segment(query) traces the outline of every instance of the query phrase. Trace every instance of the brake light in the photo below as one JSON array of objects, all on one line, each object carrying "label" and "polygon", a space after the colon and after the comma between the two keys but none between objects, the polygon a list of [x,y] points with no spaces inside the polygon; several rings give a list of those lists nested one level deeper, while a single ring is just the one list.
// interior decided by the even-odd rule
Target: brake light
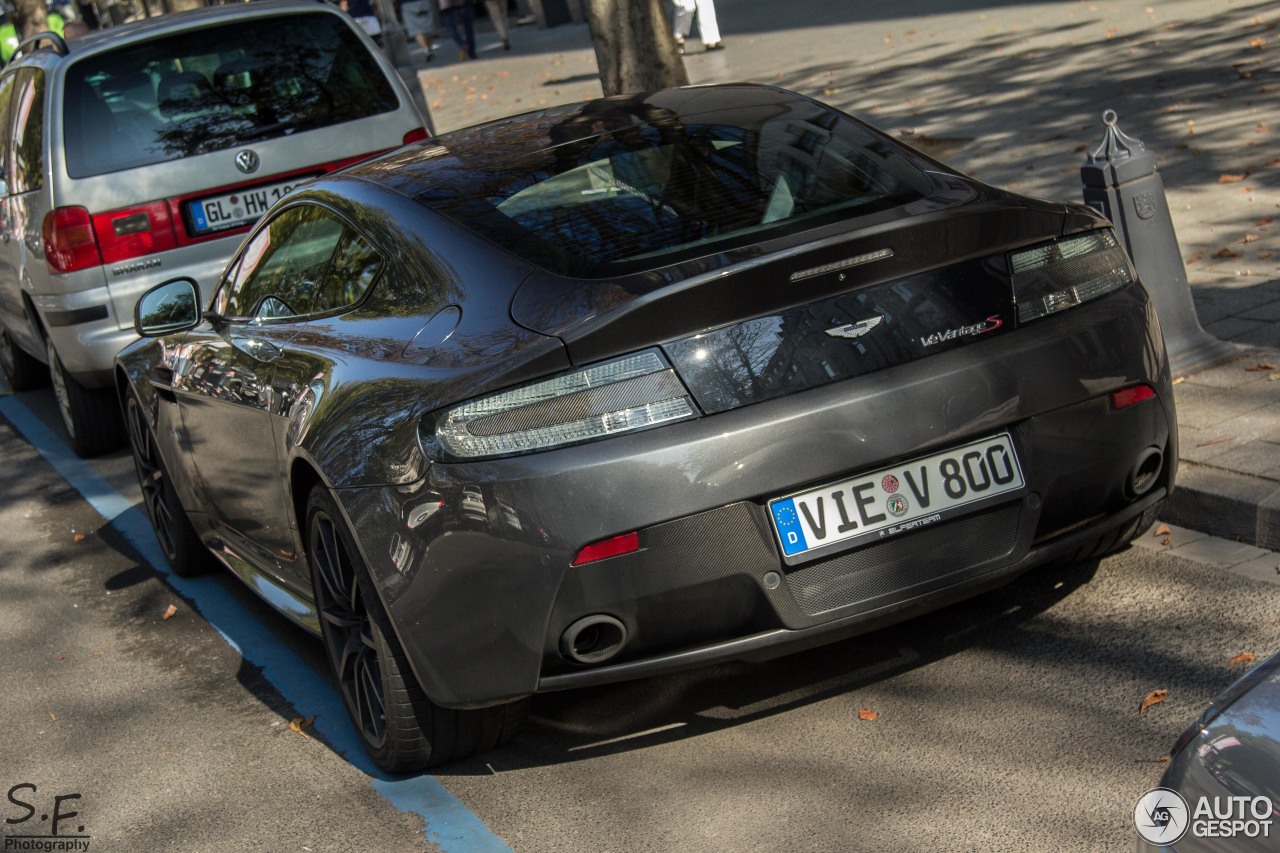
[{"label": "brake light", "polygon": [[425,128],[417,128],[404,135],[402,145],[407,145],[428,139],[429,135]]},{"label": "brake light", "polygon": [[580,550],[572,562],[573,567],[612,557],[634,552],[639,550],[639,543],[638,532],[631,532],[587,545]]},{"label": "brake light", "polygon": [[46,214],[41,228],[47,263],[54,273],[68,272],[100,265],[102,263],[89,212],[85,207],[59,207]]},{"label": "brake light", "polygon": [[94,231],[100,247],[103,263],[113,263],[177,248],[177,238],[168,206],[164,201],[155,201],[147,204],[93,215]]}]

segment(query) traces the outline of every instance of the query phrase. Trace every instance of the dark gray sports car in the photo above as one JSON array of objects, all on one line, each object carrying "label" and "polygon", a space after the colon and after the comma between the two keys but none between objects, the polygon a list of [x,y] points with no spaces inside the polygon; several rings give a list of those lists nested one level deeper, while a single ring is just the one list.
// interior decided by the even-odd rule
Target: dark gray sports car
[{"label": "dark gray sports car", "polygon": [[458,757],[513,735],[532,693],[647,676],[721,660],[766,657],[856,634],[980,593],[1047,561],[1080,559],[1119,547],[1150,523],[1173,483],[1177,453],[1170,375],[1153,307],[1107,222],[1085,207],[1033,200],[981,185],[822,103],[771,87],[738,85],[688,88],[553,108],[441,136],[311,183],[276,206],[242,245],[202,313],[191,281],[169,281],[140,300],[136,321],[144,340],[119,354],[118,379],[147,506],[175,572],[199,572],[213,555],[288,616],[323,636],[348,708],[377,763],[406,771]]}]

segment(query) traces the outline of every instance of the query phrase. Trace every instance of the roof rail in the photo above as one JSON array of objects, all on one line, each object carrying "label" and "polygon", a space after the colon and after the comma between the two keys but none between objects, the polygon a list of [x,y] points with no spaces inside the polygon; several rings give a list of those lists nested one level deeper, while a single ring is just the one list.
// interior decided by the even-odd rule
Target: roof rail
[{"label": "roof rail", "polygon": [[25,48],[36,45],[40,41],[47,40],[51,43],[54,50],[60,56],[66,56],[69,52],[69,48],[64,38],[52,31],[44,31],[32,35],[21,41],[12,56],[10,61],[16,60],[23,53]]}]

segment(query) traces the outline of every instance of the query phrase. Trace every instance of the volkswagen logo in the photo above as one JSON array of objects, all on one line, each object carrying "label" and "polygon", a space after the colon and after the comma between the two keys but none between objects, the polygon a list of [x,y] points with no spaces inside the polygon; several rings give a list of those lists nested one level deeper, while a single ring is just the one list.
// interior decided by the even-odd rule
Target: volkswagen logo
[{"label": "volkswagen logo", "polygon": [[249,174],[253,173],[259,168],[260,160],[258,156],[253,150],[245,149],[236,154],[235,159],[235,163],[238,169],[244,173]]}]

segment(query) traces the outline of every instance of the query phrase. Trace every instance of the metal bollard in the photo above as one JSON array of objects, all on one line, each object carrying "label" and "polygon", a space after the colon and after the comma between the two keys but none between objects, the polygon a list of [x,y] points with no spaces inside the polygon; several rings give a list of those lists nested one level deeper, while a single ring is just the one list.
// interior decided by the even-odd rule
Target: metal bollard
[{"label": "metal bollard", "polygon": [[1173,376],[1184,375],[1236,356],[1237,348],[1204,332],[1196,314],[1186,273],[1154,155],[1146,149],[1143,143],[1124,134],[1117,126],[1117,112],[1107,109],[1102,116],[1106,130],[1100,144],[1089,154],[1081,172],[1084,202],[1111,220],[1155,306],[1160,321]]}]

